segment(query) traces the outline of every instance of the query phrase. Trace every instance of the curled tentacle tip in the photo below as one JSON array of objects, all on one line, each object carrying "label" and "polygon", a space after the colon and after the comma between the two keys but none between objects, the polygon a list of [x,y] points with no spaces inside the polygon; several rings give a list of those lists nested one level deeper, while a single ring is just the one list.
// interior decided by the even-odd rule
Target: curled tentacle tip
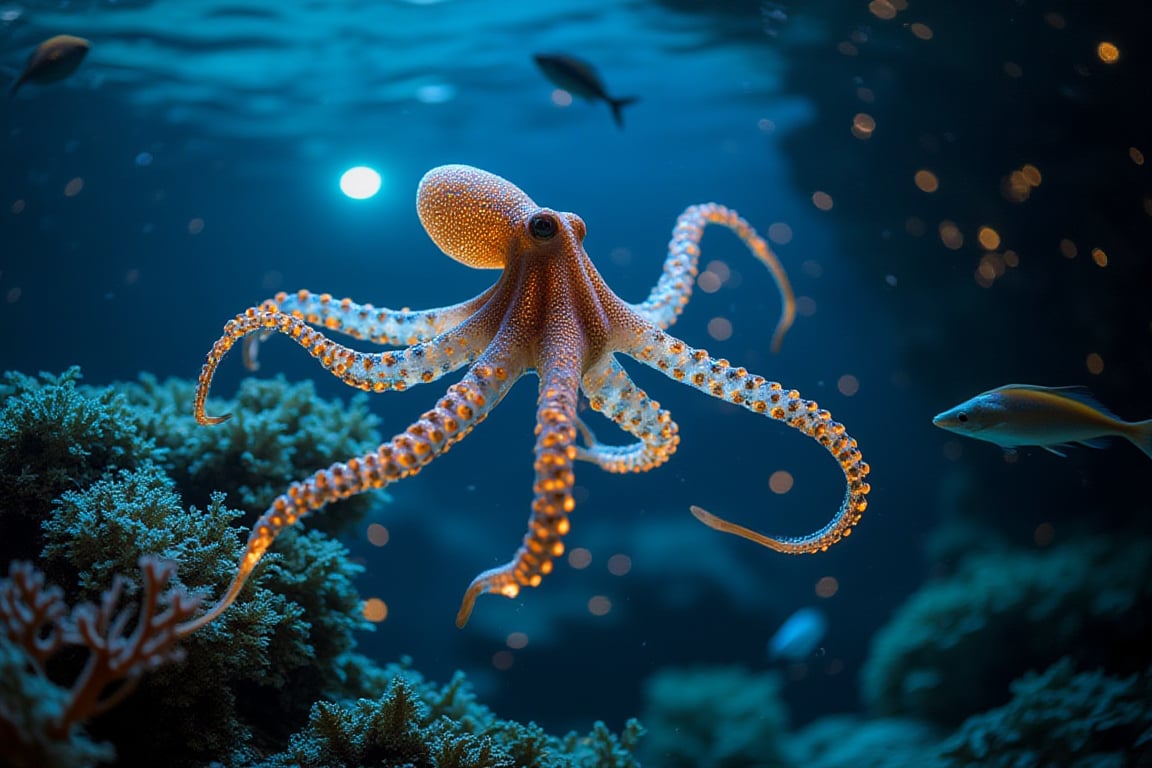
[{"label": "curled tentacle tip", "polygon": [[710,520],[717,519],[711,513],[696,505],[690,505],[689,510],[695,518],[701,522],[708,524]]},{"label": "curled tentacle tip", "polygon": [[203,425],[217,425],[227,421],[232,417],[233,413],[229,413],[219,416],[214,416],[202,415],[197,417],[198,424]]}]

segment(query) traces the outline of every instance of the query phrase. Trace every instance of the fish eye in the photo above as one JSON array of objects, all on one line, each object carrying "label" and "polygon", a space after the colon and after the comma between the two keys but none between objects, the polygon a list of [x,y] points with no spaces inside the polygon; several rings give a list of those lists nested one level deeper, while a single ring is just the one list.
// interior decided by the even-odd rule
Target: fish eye
[{"label": "fish eye", "polygon": [[528,223],[528,228],[530,233],[535,239],[545,241],[550,239],[556,235],[558,231],[558,225],[555,217],[549,214],[540,213],[531,217]]},{"label": "fish eye", "polygon": [[968,415],[963,412],[957,413],[957,420],[961,423],[966,423],[969,419]]}]

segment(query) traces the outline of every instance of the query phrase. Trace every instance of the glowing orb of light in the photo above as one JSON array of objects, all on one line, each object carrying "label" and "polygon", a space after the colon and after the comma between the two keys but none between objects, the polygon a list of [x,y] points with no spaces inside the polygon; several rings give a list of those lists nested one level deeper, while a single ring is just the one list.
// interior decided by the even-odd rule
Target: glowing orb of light
[{"label": "glowing orb of light", "polygon": [[365,166],[358,166],[346,170],[342,175],[339,182],[341,191],[350,198],[359,200],[373,197],[381,189],[381,175],[373,169]]}]

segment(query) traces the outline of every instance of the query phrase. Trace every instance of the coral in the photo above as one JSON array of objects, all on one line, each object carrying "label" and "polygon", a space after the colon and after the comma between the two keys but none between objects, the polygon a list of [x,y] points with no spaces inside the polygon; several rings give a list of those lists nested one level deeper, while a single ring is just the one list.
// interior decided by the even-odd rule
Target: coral
[{"label": "coral", "polygon": [[874,637],[870,655],[861,673],[862,695],[872,712],[879,715],[912,715],[953,727],[972,714],[1003,704],[1009,697],[1009,683],[1036,665],[1046,665],[1067,654],[1084,666],[1100,666],[1123,675],[1141,669],[1152,660],[1152,650],[1146,639],[1152,630],[1152,618],[1144,608],[1152,597],[1152,541],[1091,538],[1043,552],[1011,551],[975,554],[964,561],[953,576],[926,584],[903,605],[889,623]]},{"label": "coral", "polygon": [[1027,674],[1011,684],[1013,698],[1007,705],[969,718],[940,748],[945,768],[977,766],[984,768],[1012,768],[1028,765],[1074,768],[1105,768],[1109,766],[1146,765],[1152,762],[1152,667],[1139,674],[1117,679],[1098,670],[1077,673],[1071,659],[1065,657],[1043,672]]},{"label": "coral", "polygon": [[138,613],[119,607],[125,581],[117,576],[97,604],[83,603],[68,611],[62,590],[47,585],[44,576],[25,561],[12,561],[8,578],[0,581],[0,624],[5,642],[22,650],[25,656],[25,677],[34,679],[40,692],[56,687],[48,678],[48,666],[68,645],[83,648],[86,661],[70,688],[49,693],[39,700],[24,699],[20,711],[0,703],[0,732],[12,736],[6,760],[26,765],[44,764],[55,744],[70,743],[74,728],[102,712],[106,712],[130,694],[145,672],[184,657],[178,645],[178,626],[192,618],[200,602],[179,587],[163,590],[175,571],[175,564],[144,555],[139,561],[144,587]]},{"label": "coral", "polygon": [[[549,736],[536,726],[502,721],[477,703],[463,675],[438,688],[407,667],[380,668],[355,652],[354,632],[368,627],[352,580],[360,568],[327,532],[285,531],[230,610],[180,643],[186,658],[132,678],[135,690],[104,682],[86,714],[108,709],[83,726],[50,733],[43,727],[68,709],[71,694],[38,672],[35,643],[20,628],[36,621],[36,609],[22,625],[14,608],[0,618],[0,746],[7,761],[9,744],[19,737],[32,747],[27,765],[67,768],[113,759],[124,765],[341,765],[512,766],[624,768],[637,765],[633,754],[642,729],[632,721],[618,737],[598,723],[589,735]],[[10,450],[0,456],[0,481],[17,490],[1,509],[6,540],[22,558],[40,557],[38,567],[63,586],[72,601],[99,601],[106,592],[150,605],[156,585],[124,578],[145,555],[179,563],[171,584],[197,596],[217,595],[230,581],[243,548],[237,523],[244,513],[225,506],[226,493],[256,504],[302,474],[376,446],[375,421],[360,404],[348,409],[315,400],[310,384],[291,388],[282,381],[243,384],[229,432],[192,426],[192,420],[174,411],[192,391],[191,383],[143,381],[113,390],[77,386],[78,370],[56,377],[7,376],[0,422],[10,435],[42,439],[24,461]],[[120,637],[140,628],[113,617],[107,600],[84,643],[95,647],[100,634]],[[41,625],[61,617],[60,593],[41,588],[40,616]],[[83,657],[62,658],[53,673],[83,675]],[[35,526],[9,538],[8,519],[25,519]],[[343,520],[359,515],[371,500],[365,497],[344,512]],[[183,502],[200,493],[208,502],[202,509]]]},{"label": "coral", "polygon": [[35,672],[35,662],[21,647],[8,639],[6,633],[0,633],[0,747],[1,763],[8,768],[82,768],[114,758],[114,751],[109,744],[97,744],[90,740],[80,727],[74,727],[62,738],[47,739],[46,726],[67,706],[68,692]]},{"label": "coral", "polygon": [[[145,373],[136,382],[119,387],[133,408],[138,430],[154,439],[163,452],[159,461],[187,500],[205,499],[213,490],[226,490],[239,506],[253,514],[262,512],[289,484],[335,462],[372,451],[382,442],[378,418],[368,410],[367,397],[360,392],[347,403],[319,399],[311,381],[291,384],[282,376],[267,380],[248,378],[243,380],[234,399],[214,403],[215,410],[234,414],[227,422],[208,428],[197,424],[193,416],[194,381],[171,379],[162,382]],[[308,521],[310,526],[333,533],[360,519],[366,511],[386,497],[383,491],[361,495],[333,504]]]},{"label": "coral", "polygon": [[131,419],[133,411],[125,399],[111,390],[88,392],[78,386],[82,376],[75,366],[58,376],[42,373],[39,378],[8,372],[0,384],[0,500],[0,521],[6,534],[0,538],[0,561],[33,556],[39,523],[49,514],[54,499],[65,490],[83,487],[117,468],[134,468],[140,459],[150,455],[155,447]]},{"label": "coral", "polygon": [[[345,548],[318,531],[284,538],[232,610],[187,640],[188,660],[181,666],[163,669],[143,681],[137,694],[92,726],[92,734],[114,741],[122,758],[165,755],[165,750],[179,749],[166,760],[171,764],[215,757],[266,738],[285,737],[305,720],[310,702],[327,693],[343,692],[342,673],[335,665],[339,656],[353,647],[352,631],[365,626],[351,579],[359,568],[348,562]],[[54,515],[45,525],[45,561],[56,571],[73,567],[82,597],[122,570],[127,559],[149,551],[181,562],[180,581],[190,589],[219,591],[230,579],[243,547],[233,523],[240,513],[224,507],[222,494],[215,494],[206,510],[181,507],[172,482],[157,465],[150,464],[95,482],[85,490],[63,493]],[[195,722],[183,714],[195,710]]]},{"label": "coral", "polygon": [[[180,563],[174,582],[198,594],[217,594],[230,581],[242,550],[239,512],[224,506],[224,493],[211,493],[206,509],[182,506],[181,488],[162,467],[182,465],[172,455],[193,456],[184,436],[162,431],[186,423],[179,416],[157,410],[176,405],[157,398],[151,405],[133,386],[102,389],[79,386],[80,372],[74,368],[59,377],[6,375],[0,409],[0,484],[10,492],[1,508],[5,545],[11,557],[40,558],[38,565],[76,601],[97,601],[120,574],[132,574],[141,555],[152,554]],[[253,744],[281,741],[306,721],[312,701],[325,695],[361,695],[379,676],[363,658],[352,655],[354,630],[366,627],[352,580],[359,567],[349,563],[344,547],[318,531],[283,537],[230,612],[183,643],[189,657],[182,664],[165,666],[142,679],[132,696],[88,725],[93,736],[113,743],[122,762],[148,759],[179,766],[241,753],[257,754]],[[363,413],[342,420],[338,405],[325,404],[297,423],[289,442],[308,446],[306,459],[321,466],[344,455],[322,456],[316,446],[351,450],[352,438],[324,436],[321,431],[344,422],[374,425]],[[264,394],[265,418],[276,407],[295,407],[302,393],[277,401],[282,384],[256,388]],[[36,684],[29,667],[9,666],[7,673],[28,679],[9,681],[15,702]],[[270,438],[279,447],[281,464],[302,452]],[[142,594],[138,580],[121,583],[127,599]],[[171,392],[189,390],[191,385],[171,383]],[[211,485],[237,477],[215,474]],[[187,475],[189,484],[200,488],[198,475]],[[8,524],[15,519],[30,522],[24,528]],[[130,391],[131,398],[113,393],[114,388]],[[58,762],[46,763],[68,765],[66,749]]]},{"label": "coral", "polygon": [[637,721],[629,721],[619,738],[599,722],[587,737],[572,733],[561,739],[547,735],[538,727],[499,720],[486,708],[478,704],[462,672],[441,688],[431,684],[407,666],[390,665],[384,675],[391,680],[384,695],[345,703],[318,702],[313,708],[306,728],[292,737],[289,749],[259,764],[263,768],[340,768],[369,765],[385,768],[514,768],[521,765],[536,768],[628,768],[639,765],[632,755],[642,731]]},{"label": "coral", "polygon": [[798,732],[789,740],[788,751],[791,763],[806,768],[939,768],[937,753],[939,735],[933,727],[920,721],[901,718],[885,718],[866,720],[851,715],[836,715],[818,719]]},{"label": "coral", "polygon": [[774,673],[754,673],[741,666],[687,669],[665,668],[649,678],[645,685],[645,707],[642,719],[649,731],[643,750],[644,762],[671,768],[756,768],[787,765],[782,748],[782,740],[787,727],[787,713],[780,699],[780,681]]}]

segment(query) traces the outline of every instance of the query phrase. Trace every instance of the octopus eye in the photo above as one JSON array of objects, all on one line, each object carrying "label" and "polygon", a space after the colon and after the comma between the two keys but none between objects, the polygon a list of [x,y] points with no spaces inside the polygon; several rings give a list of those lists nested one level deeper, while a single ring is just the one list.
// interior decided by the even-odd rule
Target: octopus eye
[{"label": "octopus eye", "polygon": [[558,230],[558,226],[555,219],[552,215],[540,213],[531,217],[528,223],[528,228],[530,233],[535,239],[542,240],[548,240],[555,236]]},{"label": "octopus eye", "polygon": [[962,423],[966,423],[969,419],[968,415],[962,412],[957,414],[957,420]]}]

